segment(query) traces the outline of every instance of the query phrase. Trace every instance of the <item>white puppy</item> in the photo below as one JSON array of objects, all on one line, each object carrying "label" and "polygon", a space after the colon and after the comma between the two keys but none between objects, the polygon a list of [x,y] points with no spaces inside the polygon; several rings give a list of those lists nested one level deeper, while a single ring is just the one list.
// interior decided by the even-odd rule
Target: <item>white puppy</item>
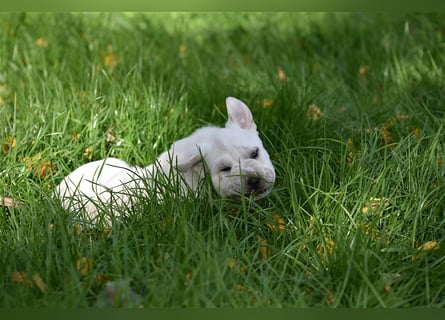
[{"label": "white puppy", "polygon": [[164,190],[161,181],[169,181],[178,186],[177,190],[183,195],[191,191],[196,191],[204,178],[206,171],[210,174],[213,186],[217,193],[222,197],[238,198],[244,195],[251,196],[256,199],[264,197],[270,192],[275,180],[275,171],[268,154],[263,145],[258,135],[257,128],[249,109],[242,101],[228,96],[226,100],[228,120],[224,128],[212,127],[206,127],[196,130],[193,134],[174,143],[170,149],[159,156],[156,163],[143,168],[130,165],[123,161],[115,158],[109,158],[84,164],[64,178],[62,182],[56,187],[55,194],[62,202],[64,208],[85,213],[92,219],[96,218],[98,211],[102,208],[128,207],[138,200],[134,195],[147,195],[147,189],[157,190],[159,199],[163,198]]}]

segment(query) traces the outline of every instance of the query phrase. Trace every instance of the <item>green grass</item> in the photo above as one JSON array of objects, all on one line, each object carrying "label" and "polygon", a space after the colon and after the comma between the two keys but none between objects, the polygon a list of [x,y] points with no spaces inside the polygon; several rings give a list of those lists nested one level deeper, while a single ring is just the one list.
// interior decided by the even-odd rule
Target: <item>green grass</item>
[{"label": "green grass", "polygon": [[[444,306],[445,296],[445,185],[444,181],[445,115],[445,15],[433,14],[350,14],[294,13],[156,14],[0,14],[0,194],[25,202],[21,207],[0,207],[0,307],[49,306],[88,307],[103,304],[105,281],[130,281],[130,288],[139,295],[144,307],[234,306],[311,307],[371,307]],[[219,199],[211,192],[185,199],[168,198],[161,204],[146,199],[111,230],[97,228],[78,230],[76,219],[50,196],[54,187],[69,171],[89,161],[113,155],[136,165],[148,165],[174,141],[207,124],[225,124],[224,98],[230,95],[242,99],[251,107],[263,140],[277,170],[277,182],[270,196],[255,203],[245,199],[240,203]],[[419,246],[434,240],[441,248],[419,252]],[[307,117],[312,104],[322,112],[316,121]],[[131,298],[117,305],[133,306]],[[38,288],[39,278],[47,287]]]}]

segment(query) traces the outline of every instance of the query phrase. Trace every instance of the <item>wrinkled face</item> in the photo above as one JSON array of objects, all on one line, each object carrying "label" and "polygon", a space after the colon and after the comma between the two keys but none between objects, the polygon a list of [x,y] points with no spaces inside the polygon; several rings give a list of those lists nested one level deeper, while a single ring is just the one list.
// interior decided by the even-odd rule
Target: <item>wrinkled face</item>
[{"label": "wrinkled face", "polygon": [[256,132],[251,132],[244,130],[222,129],[221,134],[215,140],[213,145],[205,156],[207,165],[211,174],[213,186],[220,196],[227,197],[237,198],[242,195],[251,196],[255,199],[262,198],[270,192],[275,180],[275,172],[267,152],[264,148]]}]

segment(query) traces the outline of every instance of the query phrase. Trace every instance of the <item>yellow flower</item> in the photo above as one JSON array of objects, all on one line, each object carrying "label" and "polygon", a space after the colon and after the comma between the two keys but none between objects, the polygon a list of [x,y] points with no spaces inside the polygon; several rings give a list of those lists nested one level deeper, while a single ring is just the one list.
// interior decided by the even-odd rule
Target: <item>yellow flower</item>
[{"label": "yellow flower", "polygon": [[104,65],[110,68],[114,68],[117,65],[118,59],[116,55],[112,53],[105,55],[104,60]]},{"label": "yellow flower", "polygon": [[317,246],[317,251],[321,256],[325,257],[328,255],[334,254],[333,253],[335,243],[332,238],[326,237],[325,236],[325,241]]},{"label": "yellow flower", "polygon": [[411,131],[412,134],[415,140],[416,138],[416,141],[419,137],[421,131],[422,130],[416,127],[413,127]]},{"label": "yellow flower", "polygon": [[38,171],[38,176],[43,179],[44,178],[54,171],[56,170],[56,165],[49,160],[44,160],[44,161],[41,165],[40,163],[40,167]]},{"label": "yellow flower", "polygon": [[43,281],[39,274],[35,274],[33,277],[33,280],[35,284],[39,289],[43,294],[46,291],[47,287],[46,283]]},{"label": "yellow flower", "polygon": [[12,282],[17,283],[24,284],[33,289],[34,285],[43,293],[46,291],[47,287],[46,283],[43,281],[39,274],[36,274],[30,279],[25,272],[13,272],[11,276]]},{"label": "yellow flower", "polygon": [[247,267],[241,263],[239,262],[234,258],[232,258],[228,263],[228,265],[229,269],[234,270],[235,270],[242,273],[242,274],[246,274],[247,272]]},{"label": "yellow flower", "polygon": [[25,163],[27,170],[32,172],[35,175],[43,179],[45,178],[57,169],[56,165],[52,162],[49,160],[43,158],[41,153],[37,153],[36,155],[29,157],[24,157],[20,159],[20,161]]},{"label": "yellow flower", "polygon": [[185,56],[187,52],[187,47],[183,44],[182,43],[179,47],[179,51],[181,56]]},{"label": "yellow flower", "polygon": [[258,236],[257,237],[260,246],[260,250],[261,258],[264,260],[268,260],[266,259],[270,258],[272,252],[267,243],[267,241],[265,238]]},{"label": "yellow flower", "polygon": [[48,43],[46,39],[42,37],[41,37],[37,39],[36,38],[35,44],[40,47],[42,48],[46,48],[48,47]]},{"label": "yellow flower", "polygon": [[95,147],[91,145],[87,147],[84,151],[84,156],[90,161],[92,160],[93,154],[92,155],[94,148]]},{"label": "yellow flower", "polygon": [[72,137],[71,141],[73,142],[77,142],[80,138],[81,137],[81,133],[79,132],[75,132],[72,136]]},{"label": "yellow flower", "polygon": [[400,114],[388,119],[384,125],[381,130],[381,136],[384,144],[388,146],[391,149],[395,148],[395,145],[393,137],[391,133],[391,128],[398,122],[403,121],[408,119],[408,115]]},{"label": "yellow flower", "polygon": [[436,251],[440,249],[440,244],[435,241],[427,241],[427,242],[417,248],[417,252],[418,251],[415,255],[412,256],[412,260],[415,260],[422,257],[426,252],[431,251]]},{"label": "yellow flower", "polygon": [[96,280],[97,284],[103,284],[111,280],[111,279],[108,275],[100,274],[96,277]]},{"label": "yellow flower", "polygon": [[363,65],[365,66],[361,66],[359,69],[359,73],[360,77],[362,77],[363,78],[369,70],[369,66],[367,65]]},{"label": "yellow flower", "polygon": [[275,214],[272,214],[273,223],[266,224],[267,227],[272,230],[285,230],[285,227],[286,223],[285,219],[274,213]]},{"label": "yellow flower", "polygon": [[314,104],[310,104],[307,109],[306,113],[306,117],[310,120],[315,121],[320,119],[323,115],[319,107]]},{"label": "yellow flower", "polygon": [[260,101],[260,105],[264,108],[268,108],[273,106],[274,102],[272,99],[269,99],[265,98],[267,99],[263,99]]},{"label": "yellow flower", "polygon": [[335,302],[335,297],[331,290],[330,289],[326,289],[325,292],[325,299],[328,304],[331,305]]},{"label": "yellow flower", "polygon": [[419,247],[418,250],[424,251],[428,251],[432,250],[435,251],[440,249],[440,244],[435,241],[428,241]]},{"label": "yellow flower", "polygon": [[287,81],[287,76],[283,69],[280,67],[278,67],[277,70],[277,75],[279,80],[283,82]]},{"label": "yellow flower", "polygon": [[16,147],[16,140],[15,138],[11,136],[7,136],[4,140],[2,150],[4,154],[6,154],[12,149]]},{"label": "yellow flower", "polygon": [[185,278],[184,285],[187,287],[192,279],[192,275],[191,272],[187,272]]},{"label": "yellow flower", "polygon": [[376,227],[369,223],[364,223],[366,224],[360,224],[360,228],[361,226],[363,230],[365,234],[365,235],[370,236],[372,240],[376,240],[380,239],[380,233]]},{"label": "yellow flower", "polygon": [[28,278],[25,272],[20,271],[16,271],[11,274],[11,278],[13,282],[17,283],[21,283],[25,284],[30,287],[34,286],[33,285],[32,281]]},{"label": "yellow flower", "polygon": [[346,161],[347,160],[347,165],[352,165],[353,162],[356,156],[360,153],[356,151],[354,147],[353,140],[350,138],[349,137],[346,143],[347,153]]},{"label": "yellow flower", "polygon": [[232,258],[228,263],[228,267],[231,269],[235,266],[237,262],[236,259]]},{"label": "yellow flower", "polygon": [[92,268],[93,264],[93,260],[94,259],[83,257],[82,258],[77,260],[76,265],[76,270],[82,275],[87,275]]},{"label": "yellow flower", "polygon": [[117,55],[113,52],[113,49],[111,45],[109,45],[107,49],[107,54],[103,54],[102,52],[103,58],[103,64],[111,70],[117,65],[119,59]]},{"label": "yellow flower", "polygon": [[391,149],[393,147],[395,147],[391,144],[393,143],[393,138],[390,132],[388,127],[384,126],[381,131],[381,136],[382,134],[383,141],[385,145],[389,145]]},{"label": "yellow flower", "polygon": [[[362,209],[362,213],[366,214],[367,213],[377,213],[374,211],[376,208],[380,208],[383,207],[383,209],[389,206],[389,199],[384,197],[384,198],[369,197],[371,198],[369,200]],[[378,213],[382,211],[377,212]]]}]

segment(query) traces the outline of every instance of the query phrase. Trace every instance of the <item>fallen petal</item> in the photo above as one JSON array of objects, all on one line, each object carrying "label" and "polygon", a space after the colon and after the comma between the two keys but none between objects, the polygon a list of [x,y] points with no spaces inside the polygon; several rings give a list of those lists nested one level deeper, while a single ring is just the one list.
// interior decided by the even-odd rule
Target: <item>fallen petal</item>
[{"label": "fallen petal", "polygon": [[7,196],[3,197],[4,196],[0,196],[0,205],[6,207],[18,207],[23,205],[23,202],[19,201]]}]

